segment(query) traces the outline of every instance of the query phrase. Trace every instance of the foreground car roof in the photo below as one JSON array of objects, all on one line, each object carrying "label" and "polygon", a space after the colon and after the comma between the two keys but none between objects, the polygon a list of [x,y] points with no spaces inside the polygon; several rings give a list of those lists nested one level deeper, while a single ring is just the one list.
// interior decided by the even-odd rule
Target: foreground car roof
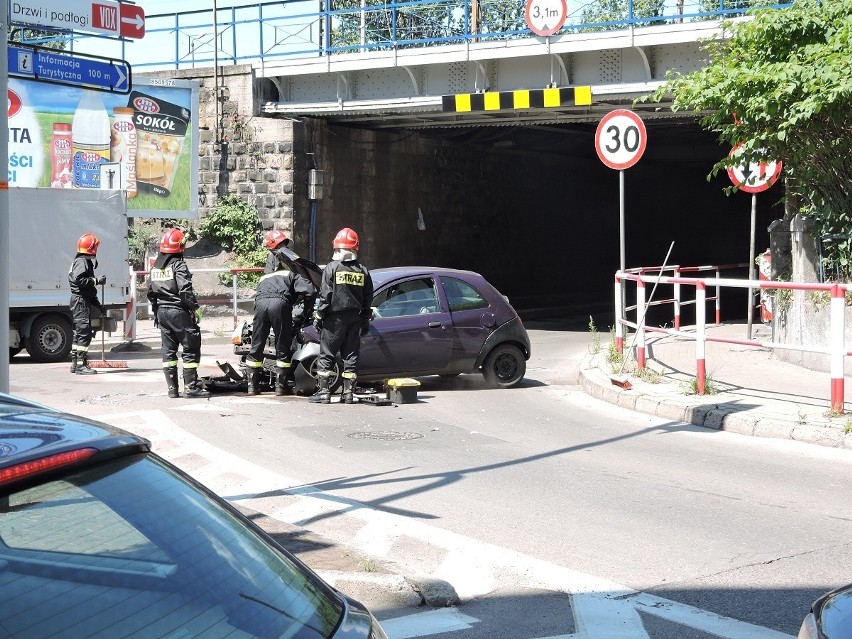
[{"label": "foreground car roof", "polygon": [[39,404],[0,393],[0,470],[30,460],[86,447],[102,452],[122,448],[128,448],[139,452],[149,450],[150,446],[146,440],[101,423],[57,411]]}]

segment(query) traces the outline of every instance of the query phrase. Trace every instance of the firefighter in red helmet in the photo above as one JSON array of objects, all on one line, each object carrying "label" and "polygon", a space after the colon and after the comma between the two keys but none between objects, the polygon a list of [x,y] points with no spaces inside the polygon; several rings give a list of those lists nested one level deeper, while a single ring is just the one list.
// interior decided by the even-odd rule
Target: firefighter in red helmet
[{"label": "firefighter in red helmet", "polygon": [[264,351],[269,334],[273,331],[275,338],[275,396],[291,395],[293,391],[289,383],[293,377],[293,371],[291,366],[294,316],[293,308],[305,298],[312,298],[316,291],[314,286],[307,278],[293,272],[285,265],[286,259],[282,254],[287,253],[297,257],[286,249],[287,239],[283,232],[274,230],[268,233],[264,242],[276,264],[275,270],[266,272],[260,277],[255,294],[251,349],[245,360],[248,382],[247,389],[248,395],[256,395],[260,393],[259,383],[264,364]]},{"label": "firefighter in red helmet", "polygon": [[147,294],[153,312],[155,325],[160,328],[163,354],[163,367],[170,399],[179,397],[177,350],[182,347],[184,398],[209,397],[209,393],[198,380],[198,367],[200,362],[201,340],[200,322],[201,310],[192,286],[192,277],[183,255],[187,237],[179,228],[167,229],[162,238],[159,254],[150,271],[150,282]]},{"label": "firefighter in red helmet", "polygon": [[266,233],[264,240],[264,246],[269,250],[264,269],[264,275],[278,270],[280,263],[275,254],[275,250],[281,248],[288,248],[290,244],[290,240],[284,231],[274,229]]},{"label": "firefighter in red helmet", "polygon": [[314,309],[314,324],[320,332],[321,338],[318,362],[318,391],[308,399],[312,403],[330,404],[330,384],[335,358],[339,352],[343,362],[343,387],[341,401],[347,404],[354,404],[354,390],[357,373],[361,336],[368,334],[372,309],[373,283],[368,269],[358,261],[359,237],[355,231],[348,227],[339,231],[333,242],[333,258],[324,268],[319,295]]},{"label": "firefighter in red helmet", "polygon": [[89,375],[97,372],[89,366],[88,351],[93,335],[91,324],[94,308],[95,318],[104,315],[104,309],[98,297],[97,286],[106,284],[106,276],[95,277],[97,262],[96,256],[100,241],[98,237],[90,232],[80,237],[77,243],[77,252],[69,270],[69,280],[71,292],[70,305],[73,321],[73,341],[71,349],[71,373]]}]

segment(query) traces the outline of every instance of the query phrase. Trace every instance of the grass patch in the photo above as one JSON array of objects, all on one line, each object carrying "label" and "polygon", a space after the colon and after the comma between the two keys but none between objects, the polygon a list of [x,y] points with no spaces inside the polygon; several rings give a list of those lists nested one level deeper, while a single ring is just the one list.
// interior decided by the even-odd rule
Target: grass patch
[{"label": "grass patch", "polygon": [[[698,395],[698,382],[696,377],[693,377],[688,380],[681,383],[681,389],[685,395]],[[705,379],[705,395],[713,395],[718,394],[719,390],[715,382],[710,376]]]}]

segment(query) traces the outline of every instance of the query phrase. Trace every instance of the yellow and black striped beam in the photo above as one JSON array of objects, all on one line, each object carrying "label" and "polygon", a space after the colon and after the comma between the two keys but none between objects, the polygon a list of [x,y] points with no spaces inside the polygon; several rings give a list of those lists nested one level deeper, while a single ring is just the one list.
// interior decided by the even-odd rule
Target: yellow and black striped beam
[{"label": "yellow and black striped beam", "polygon": [[442,112],[456,112],[460,113],[471,112],[510,110],[521,110],[567,106],[588,106],[592,104],[592,95],[590,86],[569,87],[511,91],[448,95],[442,97]]}]

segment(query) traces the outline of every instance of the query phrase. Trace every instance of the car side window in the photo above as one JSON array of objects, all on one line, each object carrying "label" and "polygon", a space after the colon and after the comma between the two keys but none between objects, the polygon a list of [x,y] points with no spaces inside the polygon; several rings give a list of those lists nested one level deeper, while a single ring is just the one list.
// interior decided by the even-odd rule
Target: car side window
[{"label": "car side window", "polygon": [[489,303],[484,298],[475,288],[466,282],[455,278],[443,276],[442,281],[445,293],[447,297],[449,306],[451,312],[489,307]]},{"label": "car side window", "polygon": [[419,278],[393,284],[376,295],[373,300],[376,317],[398,317],[439,312],[439,307],[435,283],[432,278]]}]

